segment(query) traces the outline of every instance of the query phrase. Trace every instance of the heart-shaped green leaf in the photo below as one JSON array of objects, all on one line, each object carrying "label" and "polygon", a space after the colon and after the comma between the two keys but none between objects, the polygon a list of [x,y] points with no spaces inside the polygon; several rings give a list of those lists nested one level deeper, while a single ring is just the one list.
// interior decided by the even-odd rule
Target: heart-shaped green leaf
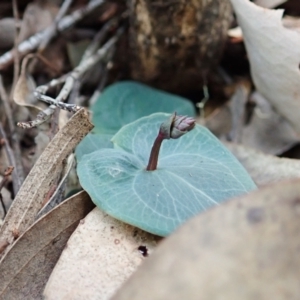
[{"label": "heart-shaped green leaf", "polygon": [[168,118],[169,114],[157,113],[150,116],[142,118],[123,127],[113,138],[114,149],[103,149],[84,156],[78,164],[78,175],[82,186],[89,194],[96,205],[111,216],[155,234],[163,236],[167,235],[189,218],[206,209],[232,197],[240,195],[257,188],[245,170],[231,153],[205,128],[198,125],[190,132],[179,139],[164,141],[160,152],[157,171],[145,171],[153,142],[157,135],[160,124]]},{"label": "heart-shaped green leaf", "polygon": [[105,89],[92,108],[93,114],[93,122],[95,126],[93,133],[86,136],[76,149],[76,157],[78,162],[84,155],[103,148],[111,148],[112,144],[110,141],[111,137],[124,125],[155,112],[176,112],[183,115],[195,116],[195,110],[192,103],[188,100],[181,97],[164,92],[133,81],[124,81],[113,84]]},{"label": "heart-shaped green leaf", "polygon": [[123,126],[136,120],[144,116],[147,116],[153,113],[160,112],[172,113],[175,111],[179,114],[184,115],[195,116],[195,110],[193,104],[187,99],[152,88],[143,84],[132,81],[124,81],[113,84],[106,88],[92,108],[93,113],[93,117],[92,121],[95,126],[95,132],[114,134]]},{"label": "heart-shaped green leaf", "polygon": [[85,155],[93,152],[103,148],[113,148],[113,143],[112,145],[111,139],[113,135],[107,134],[103,134],[89,133],[80,143],[76,148],[75,152],[77,161],[78,161]]}]

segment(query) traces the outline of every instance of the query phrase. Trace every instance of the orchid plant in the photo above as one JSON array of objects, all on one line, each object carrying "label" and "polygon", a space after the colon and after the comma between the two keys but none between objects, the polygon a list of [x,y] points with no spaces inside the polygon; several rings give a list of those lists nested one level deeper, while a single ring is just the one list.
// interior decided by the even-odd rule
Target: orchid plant
[{"label": "orchid plant", "polygon": [[228,199],[248,192],[256,188],[255,184],[242,166],[237,160],[220,142],[211,132],[204,127],[196,124],[194,118],[174,114],[154,113],[154,114],[140,118],[122,127],[111,139],[112,147],[99,149],[94,148],[84,155],[80,154],[77,171],[81,185],[88,193],[96,205],[108,214],[122,221],[157,235],[166,236],[188,219],[201,212]]}]

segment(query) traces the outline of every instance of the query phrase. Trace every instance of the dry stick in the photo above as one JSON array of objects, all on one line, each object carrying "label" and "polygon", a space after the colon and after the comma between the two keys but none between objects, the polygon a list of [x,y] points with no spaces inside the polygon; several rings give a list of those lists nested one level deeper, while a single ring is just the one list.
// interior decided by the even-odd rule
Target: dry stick
[{"label": "dry stick", "polygon": [[3,211],[3,218],[6,216],[7,212],[6,207],[3,201],[3,197],[1,191],[0,192],[0,200]]},{"label": "dry stick", "polygon": [[117,31],[115,35],[111,38],[94,54],[82,61],[80,63],[69,75],[66,79],[63,87],[58,95],[56,99],[43,95],[39,94],[39,89],[36,88],[35,95],[38,99],[46,102],[51,104],[46,110],[42,111],[38,114],[36,119],[28,122],[19,122],[17,125],[23,128],[31,128],[39,125],[43,123],[49,119],[53,114],[56,107],[62,108],[71,111],[77,111],[79,107],[76,105],[63,103],[69,95],[73,87],[75,82],[88,70],[101,60],[105,58],[108,53],[118,40],[125,28],[121,27]]},{"label": "dry stick", "polygon": [[[93,39],[93,40],[84,52],[79,64],[80,64],[84,65],[86,60],[93,55],[94,55],[97,50],[103,41],[105,37],[109,31],[110,30],[118,24],[122,16],[118,16],[113,18],[106,23],[97,33]],[[78,105],[78,108],[81,104],[82,103],[77,103],[75,98],[76,98],[79,93],[79,92],[81,85],[82,80],[76,80],[73,85],[73,87],[70,93],[69,99],[69,103],[72,103]],[[115,51],[113,46],[111,50],[107,55],[109,59],[111,59]],[[103,82],[103,80],[100,81]]]},{"label": "dry stick", "polygon": [[40,94],[36,92],[34,92],[34,94],[35,98],[42,101],[52,105],[56,105],[54,106],[57,107],[61,109],[69,111],[74,113],[80,110],[81,107],[78,106],[74,104],[70,104],[62,102],[59,102],[52,98],[48,96]]},{"label": "dry stick", "polygon": [[36,92],[38,92],[40,94],[46,94],[47,91],[51,88],[53,88],[65,82],[67,77],[71,74],[69,73],[67,73],[56,79],[52,79],[49,83],[39,86],[36,88]]},{"label": "dry stick", "polygon": [[21,151],[20,146],[18,141],[14,123],[13,122],[13,116],[8,97],[5,90],[3,84],[2,77],[0,74],[0,96],[2,99],[6,116],[8,121],[9,129],[11,137],[12,147],[14,151],[10,149],[6,135],[1,124],[1,134],[6,141],[6,149],[9,161],[11,165],[15,167],[15,171],[12,176],[14,193],[16,194],[18,191],[25,178],[24,173],[21,156]]},{"label": "dry stick", "polygon": [[[81,60],[80,63],[83,64],[85,60],[91,56],[96,52],[103,40],[105,36],[112,27],[118,22],[120,18],[114,18],[106,23],[96,35],[91,43],[85,51]],[[60,78],[51,80],[48,84],[41,85],[36,88],[36,92],[42,94],[46,94],[46,93],[49,89],[54,87],[65,82],[68,77],[71,76],[71,73],[63,74]]]},{"label": "dry stick", "polygon": [[[100,96],[107,82],[109,70],[110,70],[112,64],[111,60],[114,54],[116,49],[115,48],[117,47],[114,47],[107,57],[107,61],[103,64],[102,69],[102,76],[100,82],[97,87],[92,96],[89,100],[89,107],[93,105],[97,100]],[[81,103],[77,104],[80,105],[80,104]]]},{"label": "dry stick", "polygon": [[[77,22],[94,10],[95,8],[99,6],[105,2],[104,0],[94,0],[89,2],[87,6],[81,8],[75,11],[69,15],[64,17],[58,22],[57,27],[57,32],[62,32],[74,25]],[[25,55],[30,52],[38,48],[41,42],[45,40],[47,36],[51,35],[52,30],[50,26],[44,30],[32,36],[18,45],[18,52],[20,57]],[[14,51],[13,49],[0,56],[0,70],[2,70],[9,66],[13,62],[14,58]]]},{"label": "dry stick", "polygon": [[[56,16],[54,21],[50,27],[48,28],[49,30],[47,35],[45,35],[43,40],[41,41],[39,46],[38,47],[38,53],[36,54],[40,60],[42,60],[47,66],[51,68],[48,63],[43,57],[41,54],[45,49],[51,40],[57,33],[57,27],[59,22],[64,16],[68,10],[73,1],[74,0],[65,0],[62,5],[59,11]],[[36,62],[33,62],[33,66],[35,63]],[[58,73],[60,72],[55,71]]]},{"label": "dry stick", "polygon": [[[120,20],[121,17],[116,17],[108,21],[98,32],[95,36],[93,40],[85,51],[80,61],[80,64],[84,64],[86,59],[90,57],[95,54],[100,45],[107,34],[113,27],[117,25]],[[54,79],[47,84],[45,85],[40,86],[36,88],[36,92],[41,94],[45,94],[49,89],[50,88],[62,83],[65,82],[68,77],[71,76],[71,73],[64,75],[58,79]],[[79,80],[77,80],[74,84],[76,87],[77,92],[74,93],[76,94],[79,90],[81,85]],[[111,59],[113,52],[115,51],[112,51],[108,54]],[[52,103],[46,101],[45,99],[45,102],[52,104]],[[77,103],[73,102],[70,103],[76,104],[79,105]],[[52,98],[51,97],[52,101],[56,101]],[[76,83],[78,83],[77,87]]]},{"label": "dry stick", "polygon": [[2,179],[0,183],[0,200],[3,208],[4,216],[6,216],[7,210],[6,212],[6,207],[3,201],[3,198],[1,192],[2,188],[4,187],[8,180],[10,175],[11,175],[14,169],[14,167],[13,166],[9,166],[5,171],[4,173],[4,177]]},{"label": "dry stick", "polygon": [[9,163],[10,164],[14,166],[15,164],[15,157],[13,152],[9,144],[7,139],[6,134],[1,123],[0,124],[0,133],[2,137],[1,143],[3,144],[4,142],[5,150]]},{"label": "dry stick", "polygon": [[[41,43],[38,48],[38,52],[43,52],[51,40],[57,33],[57,27],[59,22],[64,16],[67,12],[71,5],[73,1],[74,0],[65,0],[62,5],[55,19],[53,24],[50,27],[48,36],[45,36],[44,40]],[[55,135],[59,129],[58,126],[59,113],[58,109],[55,109],[52,116],[51,124],[50,139],[52,139]]]},{"label": "dry stick", "polygon": [[21,234],[34,222],[36,216],[40,210],[44,201],[46,195],[60,173],[63,162],[82,139],[93,127],[85,110],[81,108],[56,135],[48,145],[35,164],[26,178],[20,190],[16,196],[0,230],[0,244],[4,242],[11,244],[14,242],[16,235]]},{"label": "dry stick", "polygon": [[0,97],[1,97],[4,108],[5,113],[7,120],[10,132],[12,135],[15,131],[15,126],[13,122],[13,115],[9,100],[8,96],[4,87],[2,76],[0,73]]},{"label": "dry stick", "polygon": [[14,90],[14,88],[17,82],[19,77],[20,67],[20,59],[18,51],[19,39],[19,16],[18,9],[17,0],[13,0],[12,2],[13,8],[13,14],[16,26],[16,32],[14,44],[14,73],[12,86],[10,98],[11,99],[11,103],[13,103],[12,94]]},{"label": "dry stick", "polygon": [[44,38],[41,42],[38,48],[38,51],[41,52],[46,48],[50,41],[57,33],[58,25],[61,20],[67,12],[73,1],[74,0],[65,0],[62,5],[55,19],[53,24],[50,26],[48,34]]},{"label": "dry stick", "polygon": [[[38,124],[41,124],[49,119],[55,111],[56,106],[50,105],[47,109],[43,110],[43,113],[38,114],[37,119],[34,121],[31,121],[34,123],[28,122],[21,122],[17,125],[25,129],[27,128],[31,128],[38,125],[36,122],[37,121],[41,123]],[[39,95],[40,96],[46,93],[49,89],[61,84],[65,82],[66,79],[69,75],[69,73],[62,75],[60,78],[51,80],[48,84],[43,85],[36,88],[36,91]],[[52,97],[51,99],[55,101]]]},{"label": "dry stick", "polygon": [[[127,17],[127,13],[123,13],[121,16],[115,17],[108,21],[95,36],[93,40],[86,50],[85,51],[82,57],[81,62],[82,62],[94,54],[97,50],[107,34],[112,28],[118,24],[121,19]],[[109,53],[108,52],[107,58],[103,63],[102,70],[103,68],[103,75],[101,79],[101,81],[97,88],[98,91],[99,87],[102,90],[106,82],[107,76],[107,62],[111,60],[115,52],[115,45],[114,45]],[[76,103],[77,105],[81,105],[81,103]]]},{"label": "dry stick", "polygon": [[81,85],[84,80],[84,77],[86,76],[83,76],[82,80],[79,80],[75,81],[73,88],[71,91],[68,99],[68,103],[70,104],[74,104],[78,105],[78,108],[81,105],[78,100],[79,98]]},{"label": "dry stick", "polygon": [[[13,97],[12,97],[14,89],[19,77],[20,67],[20,58],[17,50],[19,43],[19,24],[20,26],[17,0],[13,0],[12,2],[14,21],[15,19],[16,33],[14,43],[14,68],[13,81],[10,95],[9,99],[5,90],[2,79],[2,77],[0,74],[0,93],[4,106],[8,122],[12,145],[14,152],[10,149],[9,144],[4,131],[1,124],[1,133],[5,141],[5,147],[8,158],[11,164],[17,168],[12,177],[13,185],[13,189],[15,194],[17,193],[23,181],[25,176],[22,162],[21,157],[21,151],[18,140],[14,125],[13,120],[12,108],[14,107]],[[6,178],[4,176],[3,180]],[[11,168],[14,169],[14,167]]]},{"label": "dry stick", "polygon": [[[122,16],[118,16],[113,18],[106,23],[97,33],[85,51],[81,59],[79,64],[84,64],[84,61],[93,55],[97,50],[102,43],[107,34],[113,27],[117,26]],[[83,80],[76,80],[73,85],[73,87],[70,93],[69,100],[68,102],[71,103],[75,104],[79,106],[81,105],[80,101],[77,101],[82,82],[84,81],[84,75],[82,79]],[[113,49],[109,52],[108,56],[111,58],[114,52],[114,47],[111,48]]]},{"label": "dry stick", "polygon": [[104,59],[108,52],[115,44],[118,40],[124,30],[124,28],[119,28],[116,34],[111,38],[93,55],[87,58],[83,61],[72,71],[70,75],[66,80],[65,84],[58,96],[54,99],[58,102],[64,102],[68,96],[73,86],[74,82],[80,78],[84,73],[101,60]]},{"label": "dry stick", "polygon": [[113,18],[103,25],[103,26],[97,33],[93,39],[93,40],[89,45],[85,51],[80,62],[80,64],[93,55],[94,55],[103,41],[105,37],[109,31],[110,30],[118,24],[122,16],[118,16]]}]

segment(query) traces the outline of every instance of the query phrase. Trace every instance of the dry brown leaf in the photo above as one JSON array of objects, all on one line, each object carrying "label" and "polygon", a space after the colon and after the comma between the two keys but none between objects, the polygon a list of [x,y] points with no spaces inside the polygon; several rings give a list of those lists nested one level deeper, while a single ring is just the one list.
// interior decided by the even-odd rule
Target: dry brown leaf
[{"label": "dry brown leaf", "polygon": [[[1,196],[2,196],[2,200],[6,210],[7,212],[12,203],[12,199],[11,194],[5,187],[3,187],[0,192]],[[4,218],[4,211],[2,206],[0,203],[0,223]],[[4,176],[0,176],[0,182],[2,181],[3,177]],[[0,225],[1,227],[1,222]]]},{"label": "dry brown leaf", "polygon": [[[286,28],[298,31],[300,34],[300,19],[296,17],[286,16],[284,16],[282,20],[282,25]],[[228,36],[233,39],[233,41],[243,42],[243,35],[241,27],[236,27],[228,30]]]},{"label": "dry brown leaf", "polygon": [[[205,119],[205,121],[204,125],[217,137],[228,136],[229,133],[232,127],[232,113],[228,104],[226,104],[216,109]],[[197,122],[201,124],[198,120]]]},{"label": "dry brown leaf", "polygon": [[[49,143],[50,141],[48,131],[42,130],[39,127],[39,131],[37,135],[34,139],[36,146],[33,157],[32,158],[32,162],[35,163],[36,161],[45,149]],[[61,126],[60,128],[62,128]]]},{"label": "dry brown leaf", "polygon": [[67,180],[72,169],[75,168],[75,156],[76,155],[73,154],[69,155],[69,156],[61,174],[61,177],[57,185],[56,189],[52,194],[46,203],[45,202],[42,208],[39,212],[37,218],[39,218],[50,211],[51,210],[57,205],[62,202],[65,194]]},{"label": "dry brown leaf", "polygon": [[288,0],[255,0],[254,3],[260,6],[267,8],[272,8],[280,5],[286,2]]},{"label": "dry brown leaf", "polygon": [[35,100],[33,94],[34,91],[36,87],[33,79],[26,71],[26,67],[28,60],[29,59],[24,58],[22,65],[22,71],[14,89],[13,96],[14,102],[19,105],[22,106],[26,107],[30,112],[32,116],[36,116],[42,109],[37,106],[32,104]]},{"label": "dry brown leaf", "polygon": [[[11,193],[4,187],[3,187],[0,192],[2,196],[3,205],[4,205],[6,210],[7,212],[12,203]],[[2,221],[4,218],[4,211],[2,206],[0,203],[0,221]],[[1,179],[2,181],[3,176],[0,176],[0,181],[1,183]],[[1,227],[1,222],[0,224]]]},{"label": "dry brown leaf", "polygon": [[64,38],[60,37],[61,38],[56,38],[55,42],[51,42],[46,48],[43,52],[43,57],[48,63],[47,68],[45,68],[45,63],[41,61],[37,61],[35,66],[34,69],[35,70],[39,72],[42,70],[46,74],[52,78],[54,77],[58,77],[65,72],[66,66],[66,58],[67,60],[66,51],[66,42]]},{"label": "dry brown leaf", "polygon": [[178,300],[186,299],[193,300],[213,300],[217,299],[228,300],[283,300],[300,299],[300,258],[299,254],[300,244],[299,234],[300,230],[300,180],[270,186],[247,195],[227,202],[193,218],[158,246],[155,251],[122,287],[113,299],[118,300],[163,300],[167,299]]},{"label": "dry brown leaf", "polygon": [[0,20],[0,47],[1,49],[12,48],[14,44],[16,29],[15,21],[14,18],[4,18]]},{"label": "dry brown leaf", "polygon": [[70,299],[75,300],[88,299],[90,300],[95,299],[100,300],[109,299],[112,295],[121,285],[136,269],[141,264],[145,258],[143,255],[150,254],[160,238],[121,222],[109,216],[96,207],[80,224],[70,239],[51,275],[45,289],[44,295],[46,300],[55,299]]},{"label": "dry brown leaf", "polygon": [[243,129],[245,121],[245,116],[246,104],[248,101],[250,90],[250,86],[249,82],[245,81],[240,81],[233,87],[234,91],[229,101],[217,109],[214,110],[205,120],[205,126],[210,130],[217,136],[221,138],[224,137],[229,138],[231,141],[238,142],[242,139],[243,133]]},{"label": "dry brown leaf", "polygon": [[[32,76],[28,72],[29,64],[31,60],[35,58],[41,60],[41,65],[45,66],[46,64],[49,68],[49,63],[45,58],[38,54],[34,54],[30,53],[22,60],[22,65],[20,75],[14,89],[13,96],[14,102],[20,106],[26,107],[34,118],[39,112],[47,107],[43,102],[39,101],[34,97],[34,92],[36,88],[35,82]],[[53,65],[52,63],[51,68],[55,69],[54,63]]]},{"label": "dry brown leaf", "polygon": [[279,182],[283,180],[293,179],[300,178],[300,160],[295,159],[281,158],[274,156],[265,154],[259,151],[239,145],[231,143],[225,143],[226,147],[229,149],[245,168],[258,186]]},{"label": "dry brown leaf", "polygon": [[284,26],[287,28],[295,30],[299,33],[300,33],[300,18],[293,17],[289,16],[285,16],[282,21]]},{"label": "dry brown leaf", "polygon": [[231,130],[229,134],[230,140],[234,142],[240,142],[242,138],[243,134],[243,130],[245,119],[246,104],[248,101],[249,94],[250,92],[250,85],[242,82],[236,86],[235,94],[234,92],[233,96],[232,96],[228,105],[230,109],[231,113],[232,123]]},{"label": "dry brown leaf", "polygon": [[83,218],[91,211],[94,206],[86,192],[83,191],[69,198],[31,226],[16,242],[0,263],[0,299],[41,299],[43,290],[48,278],[60,255],[68,239],[82,218]]},{"label": "dry brown leaf", "polygon": [[300,132],[300,96],[299,89],[300,75],[299,68],[300,46],[300,34],[296,31],[285,28],[282,24],[282,20],[283,10],[273,10],[260,7],[256,5],[248,0],[231,0],[235,12],[237,16],[238,22],[241,27],[243,32],[244,40],[251,67],[252,78],[258,91],[268,100],[277,111],[281,115],[290,122],[294,130],[299,134]]},{"label": "dry brown leaf", "polygon": [[63,166],[63,162],[69,154],[73,151],[75,147],[82,139],[93,127],[89,120],[87,113],[84,109],[80,109],[56,135],[51,141],[39,158],[34,166],[31,170],[20,189],[9,211],[0,230],[0,241],[6,241],[10,244],[32,224],[37,214],[41,208],[47,194],[53,183],[60,174]]},{"label": "dry brown leaf", "polygon": [[36,33],[41,31],[45,29],[51,25],[58,10],[58,7],[48,1],[44,5],[41,3],[32,3],[28,4],[24,13],[21,27],[19,37],[19,41],[23,41]]},{"label": "dry brown leaf", "polygon": [[244,128],[241,143],[246,146],[257,149],[267,154],[271,154],[278,155],[289,149],[299,141],[299,137],[294,130],[289,122],[284,117],[274,110],[269,101],[264,98],[263,96],[256,92],[251,97],[253,101],[256,104],[250,123]]},{"label": "dry brown leaf", "polygon": [[229,29],[227,33],[230,38],[231,38],[231,41],[238,42],[242,42],[243,40],[243,36],[242,31],[240,27],[236,27]]}]

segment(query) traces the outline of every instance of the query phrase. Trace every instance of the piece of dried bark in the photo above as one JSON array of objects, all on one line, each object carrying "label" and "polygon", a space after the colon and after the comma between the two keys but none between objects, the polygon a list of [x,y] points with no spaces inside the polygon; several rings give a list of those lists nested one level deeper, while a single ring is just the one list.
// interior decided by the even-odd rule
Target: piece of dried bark
[{"label": "piece of dried bark", "polygon": [[6,241],[11,245],[15,239],[25,231],[34,221],[37,214],[42,206],[44,199],[56,178],[60,173],[63,166],[63,162],[69,154],[73,151],[75,147],[82,139],[93,127],[89,120],[87,113],[84,109],[82,109],[72,117],[69,121],[56,135],[51,141],[39,158],[22,185],[8,213],[0,230],[0,241]]},{"label": "piece of dried bark", "polygon": [[0,299],[41,299],[43,290],[49,276],[69,238],[81,219],[85,217],[91,210],[94,206],[86,192],[83,191],[69,198],[36,222],[18,239],[14,245],[2,260],[0,264]]}]

